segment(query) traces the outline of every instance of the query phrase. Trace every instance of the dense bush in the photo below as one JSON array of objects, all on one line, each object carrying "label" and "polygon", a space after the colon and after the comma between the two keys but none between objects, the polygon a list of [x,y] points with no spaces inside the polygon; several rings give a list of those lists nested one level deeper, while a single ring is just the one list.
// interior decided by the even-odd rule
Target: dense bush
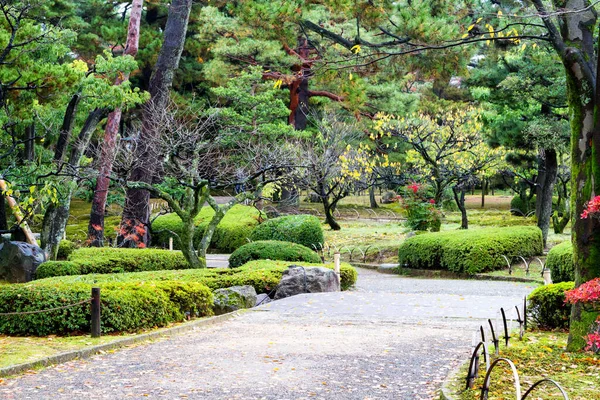
[{"label": "dense bush", "polygon": [[[165,325],[171,322],[184,321],[186,312],[193,316],[204,316],[211,315],[213,298],[210,289],[204,285],[193,282],[178,282],[172,281],[158,282],[146,281],[144,282],[94,282],[93,286],[101,286],[102,319],[101,328],[103,333],[126,331],[131,331]],[[25,284],[5,285],[0,288],[0,312],[17,312],[50,309],[90,299],[92,282],[74,282],[64,283],[58,280],[46,280]],[[71,308],[35,314],[12,316],[0,316],[0,333],[10,335],[32,335],[65,334],[73,332],[90,332],[90,304],[86,303]]]},{"label": "dense bush", "polygon": [[546,265],[550,270],[553,283],[574,281],[573,244],[569,241],[554,246],[548,253],[546,261]]},{"label": "dense bush", "polygon": [[318,247],[324,243],[324,236],[320,221],[317,217],[309,215],[291,215],[271,219],[264,222],[255,228],[250,237],[252,241],[274,240],[291,242],[303,245],[309,248]]},{"label": "dense bush", "polygon": [[151,249],[109,248],[110,247],[98,248],[79,248],[70,255],[68,261],[45,262],[40,265],[36,272],[36,278],[40,279],[54,276],[73,275],[84,275],[96,273],[108,273],[184,269],[189,268],[189,265],[181,253],[174,251]]},{"label": "dense bush", "polygon": [[543,249],[541,231],[536,227],[514,227],[512,228],[490,228],[474,230],[465,230],[437,233],[428,233],[415,236],[408,239],[399,246],[399,264],[408,268],[429,269],[446,269],[454,272],[471,274],[498,269],[505,265],[502,255],[513,256],[519,255],[528,257],[541,254]]},{"label": "dense bush", "polygon": [[539,328],[546,329],[567,329],[569,325],[571,306],[565,303],[565,292],[574,288],[574,282],[563,282],[539,287],[532,292],[528,297],[528,312],[529,316]]},{"label": "dense bush", "polygon": [[[232,252],[243,244],[248,243],[248,239],[254,229],[259,223],[261,216],[258,210],[253,207],[240,205],[236,205],[229,210],[216,228],[212,238],[210,247],[216,250],[228,253]],[[159,216],[152,224],[152,241],[154,245],[161,246],[166,246],[173,232],[178,233],[181,231],[181,220],[175,213]],[[203,207],[201,211],[195,219],[196,229],[194,237],[194,244],[197,249],[201,241],[205,230],[214,214],[214,210],[209,207]],[[178,250],[181,246],[176,237],[174,237],[174,245]]]},{"label": "dense bush", "polygon": [[278,260],[295,262],[295,261],[316,263],[320,263],[321,259],[318,254],[309,248],[299,244],[281,241],[270,241],[269,240],[252,242],[242,246],[232,253],[229,259],[229,268],[236,268],[241,266],[249,261],[256,260]]},{"label": "dense bush", "polygon": [[57,259],[64,260],[68,258],[77,248],[77,245],[73,242],[69,240],[61,240],[59,244],[59,246],[57,254]]}]

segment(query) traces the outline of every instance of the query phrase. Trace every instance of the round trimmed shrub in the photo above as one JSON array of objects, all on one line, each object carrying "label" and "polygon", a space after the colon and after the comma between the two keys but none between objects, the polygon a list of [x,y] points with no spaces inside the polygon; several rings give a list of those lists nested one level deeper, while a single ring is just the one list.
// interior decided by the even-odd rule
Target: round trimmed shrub
[{"label": "round trimmed shrub", "polygon": [[574,281],[573,244],[569,241],[554,246],[548,253],[546,261],[546,266],[550,269],[552,280],[554,283]]},{"label": "round trimmed shrub", "polygon": [[[210,246],[211,248],[221,252],[230,253],[247,242],[254,229],[264,217],[256,208],[242,205],[236,205],[229,210],[225,215],[214,231]],[[169,237],[174,237],[174,249],[180,249],[181,245],[172,232],[179,234],[182,228],[181,219],[174,213],[170,213],[156,218],[152,224],[152,245],[166,247],[169,241]],[[203,207],[195,220],[196,229],[194,237],[194,246],[197,248],[201,242],[203,234],[214,214],[214,210],[210,207]]]},{"label": "round trimmed shrub", "polygon": [[294,243],[281,241],[256,241],[242,246],[232,253],[229,259],[229,268],[236,268],[241,266],[249,261],[262,259],[269,260],[296,261],[298,262],[321,263],[321,258],[312,250],[302,245]]},{"label": "round trimmed shrub", "polygon": [[57,259],[65,260],[77,249],[77,245],[73,242],[69,240],[61,240],[59,244],[59,246],[57,254]]},{"label": "round trimmed shrub", "polygon": [[565,292],[574,288],[574,282],[562,282],[539,287],[532,292],[528,297],[528,312],[529,316],[540,329],[567,329],[569,325],[571,306],[565,303]]},{"label": "round trimmed shrub", "polygon": [[270,240],[286,241],[300,244],[309,248],[324,244],[324,236],[320,221],[317,217],[310,215],[290,215],[267,220],[255,228],[251,235],[251,240],[255,241]]}]

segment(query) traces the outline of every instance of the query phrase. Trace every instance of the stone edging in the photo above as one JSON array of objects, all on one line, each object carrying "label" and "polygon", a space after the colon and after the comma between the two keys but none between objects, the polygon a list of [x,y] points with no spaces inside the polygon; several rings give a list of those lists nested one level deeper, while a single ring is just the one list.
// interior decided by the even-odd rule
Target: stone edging
[{"label": "stone edging", "polygon": [[121,348],[130,345],[166,336],[183,333],[201,327],[205,327],[229,320],[242,314],[249,310],[239,310],[230,313],[189,322],[175,327],[165,328],[159,330],[121,339],[108,343],[65,352],[50,356],[37,360],[2,368],[0,368],[0,377],[4,377],[21,373],[36,368],[59,364],[78,359],[83,359],[88,358],[101,352]]},{"label": "stone edging", "polygon": [[399,274],[392,269],[386,266],[390,264],[370,264],[353,262],[351,265],[362,268],[370,269],[382,273],[393,273],[400,276],[417,277],[439,278],[456,279],[473,279],[478,280],[501,281],[531,283],[543,283],[543,281],[530,278],[503,276],[494,276],[482,274],[477,274],[471,275],[455,273],[450,271],[440,270],[404,269],[405,274]]},{"label": "stone edging", "polygon": [[465,361],[459,365],[456,369],[452,370],[444,380],[440,389],[440,400],[456,400],[450,387],[450,383],[454,380],[459,373],[462,367],[469,361]]}]

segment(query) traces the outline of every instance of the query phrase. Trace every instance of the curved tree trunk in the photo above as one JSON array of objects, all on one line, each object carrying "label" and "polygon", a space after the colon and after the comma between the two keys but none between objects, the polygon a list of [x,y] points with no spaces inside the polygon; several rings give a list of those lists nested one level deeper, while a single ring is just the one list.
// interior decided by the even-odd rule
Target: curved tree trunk
[{"label": "curved tree trunk", "polygon": [[456,201],[457,206],[461,212],[461,225],[460,229],[468,229],[468,218],[466,209],[465,204],[465,194],[466,190],[465,188],[457,189],[457,187],[453,187],[452,189],[454,197],[455,203]]},{"label": "curved tree trunk", "polygon": [[375,193],[375,189],[374,185],[373,185],[369,187],[369,194],[370,208],[377,208],[379,207],[376,200]]},{"label": "curved tree trunk", "polygon": [[[151,184],[155,176],[156,168],[159,163],[152,151],[152,143],[158,134],[157,129],[151,122],[151,109],[161,109],[166,107],[175,72],[178,67],[184,45],[192,2],[191,0],[173,0],[170,5],[168,17],[164,33],[164,40],[149,85],[152,107],[146,107],[143,114],[142,129],[138,140],[136,165],[133,169],[128,180],[134,182],[143,182]],[[134,243],[126,237],[131,237],[134,229],[141,226],[145,229],[145,233],[140,239],[143,244],[148,245],[150,240],[150,210],[149,206],[150,194],[146,189],[128,189],[121,224],[121,231],[117,241],[120,245],[128,247],[137,247],[139,243]]]},{"label": "curved tree trunk", "polygon": [[[121,108],[115,108],[108,116],[104,137],[101,147],[99,172],[97,177],[88,227],[88,241],[91,246],[100,247],[104,245],[104,219],[107,199],[110,183],[110,177],[116,153],[117,141],[122,112]],[[135,57],[138,49],[140,24],[143,0],[133,0],[131,8],[126,46],[123,54]],[[114,84],[119,85],[128,80],[130,74],[119,75]]]}]

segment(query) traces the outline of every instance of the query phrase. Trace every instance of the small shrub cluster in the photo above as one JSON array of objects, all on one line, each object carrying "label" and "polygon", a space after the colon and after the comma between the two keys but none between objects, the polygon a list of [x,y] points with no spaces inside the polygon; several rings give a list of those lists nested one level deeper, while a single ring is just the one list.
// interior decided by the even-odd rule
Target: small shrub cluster
[{"label": "small shrub cluster", "polygon": [[324,244],[324,236],[320,221],[317,217],[310,215],[290,215],[267,220],[255,228],[250,237],[252,241],[276,240],[296,243],[311,248]]},{"label": "small shrub cluster", "polygon": [[[212,238],[210,247],[218,251],[230,253],[247,242],[250,237],[252,232],[264,216],[256,208],[242,205],[236,205],[229,210],[216,228]],[[170,237],[174,237],[174,245],[176,249],[180,249],[181,245],[176,238],[171,232],[180,233],[182,226],[181,220],[176,214],[172,213],[157,218],[152,224],[152,243],[157,246],[167,246]],[[214,214],[214,210],[209,207],[203,207],[201,211],[195,219],[196,229],[194,237],[194,244],[196,248],[199,246],[203,235]]]},{"label": "small shrub cluster", "polygon": [[427,186],[413,183],[403,188],[402,204],[407,216],[406,225],[409,229],[419,231],[425,231],[429,229],[433,232],[439,232],[441,225],[441,212],[436,207],[435,201],[428,196],[428,190]]},{"label": "small shrub cluster", "polygon": [[55,276],[74,275],[84,275],[96,273],[101,274],[109,273],[185,269],[190,267],[181,253],[167,250],[147,249],[112,248],[107,247],[101,248],[79,248],[70,254],[68,261],[49,261],[41,264],[36,271],[36,278],[41,279]]},{"label": "small shrub cluster", "polygon": [[574,288],[574,282],[562,282],[539,287],[532,292],[528,297],[528,312],[529,316],[540,329],[567,329],[569,326],[569,322],[571,307],[569,304],[565,304],[565,292]]},{"label": "small shrub cluster", "polygon": [[546,265],[550,270],[553,283],[574,281],[573,244],[569,241],[554,246],[548,253],[546,261]]},{"label": "small shrub cluster", "polygon": [[242,246],[232,253],[229,259],[229,268],[236,268],[241,266],[249,261],[256,260],[278,260],[294,262],[298,261],[302,262],[321,263],[321,259],[318,254],[309,248],[299,244],[288,242],[269,240],[252,242]]},{"label": "small shrub cluster", "polygon": [[513,228],[503,228],[455,231],[438,233],[426,233],[409,238],[399,246],[399,264],[408,268],[427,269],[443,269],[459,273],[473,274],[498,269],[504,266],[502,255],[512,256],[517,255],[528,257],[541,254],[543,249],[541,231],[536,227],[515,227]]},{"label": "small shrub cluster", "polygon": [[[527,215],[532,212],[536,210],[536,194],[528,201],[530,202],[523,201],[519,195],[515,195],[511,200],[510,205],[511,213],[514,215],[523,216]],[[557,206],[558,197],[553,197],[553,210],[554,210],[561,214],[565,211],[564,200],[561,204],[559,208]]]},{"label": "small shrub cluster", "polygon": [[[101,287],[101,301],[102,313],[101,328],[104,333],[127,331],[133,331],[165,325],[172,322],[184,321],[187,312],[192,316],[205,316],[212,315],[213,296],[209,288],[204,285],[193,282],[176,282],[172,281],[160,282],[144,281],[146,282],[120,282],[92,283]],[[22,312],[55,308],[85,300],[90,298],[92,282],[76,282],[64,283],[57,280],[53,282],[7,285],[0,288],[0,312]],[[0,316],[0,333],[10,335],[33,335],[42,336],[50,334],[66,334],[74,332],[89,332],[91,315],[89,302],[71,308],[35,314],[12,316]]]},{"label": "small shrub cluster", "polygon": [[57,259],[64,260],[66,260],[78,247],[75,243],[69,240],[61,240],[59,244],[59,246],[57,254]]}]

